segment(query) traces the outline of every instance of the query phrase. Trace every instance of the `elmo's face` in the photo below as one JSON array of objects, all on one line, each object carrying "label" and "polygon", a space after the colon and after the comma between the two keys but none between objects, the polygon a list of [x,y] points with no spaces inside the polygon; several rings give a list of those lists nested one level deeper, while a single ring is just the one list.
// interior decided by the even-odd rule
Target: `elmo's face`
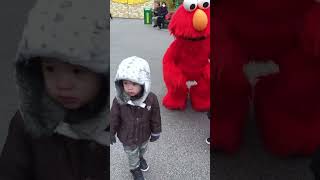
[{"label": "elmo's face", "polygon": [[210,0],[184,0],[183,4],[177,9],[172,18],[169,25],[169,29],[173,35],[180,38],[194,40],[203,39],[209,37],[210,33]]}]

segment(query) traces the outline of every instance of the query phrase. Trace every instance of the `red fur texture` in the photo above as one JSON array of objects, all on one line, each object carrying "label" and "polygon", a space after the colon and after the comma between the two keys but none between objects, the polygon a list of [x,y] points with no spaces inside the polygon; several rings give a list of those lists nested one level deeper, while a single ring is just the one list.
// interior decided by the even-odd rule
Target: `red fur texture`
[{"label": "red fur texture", "polygon": [[[183,6],[180,6],[173,16],[170,22],[169,29],[176,38],[169,47],[166,52],[163,59],[163,71],[164,81],[167,88],[167,92],[163,100],[163,104],[167,109],[182,110],[186,109],[186,103],[189,92],[190,94],[192,108],[197,111],[209,111],[210,107],[210,65],[209,61],[210,47],[209,35],[210,29],[210,24],[201,32],[194,30],[192,22],[193,12],[186,11]],[[186,85],[186,81],[193,81],[197,81],[197,85],[193,86],[189,90]],[[203,11],[207,14],[208,22],[210,22],[210,9],[206,9]],[[204,38],[199,40],[189,40],[192,38]]]},{"label": "red fur texture", "polygon": [[311,155],[320,144],[320,101],[320,64],[319,53],[320,27],[319,23],[320,17],[320,5],[311,0],[301,1],[297,3],[287,0],[245,0],[241,1],[231,0],[229,1],[219,1],[215,6],[215,15],[213,21],[213,27],[216,35],[213,44],[213,52],[214,62],[219,72],[219,78],[214,79],[213,100],[213,115],[215,120],[211,125],[211,134],[213,141],[212,145],[221,150],[232,153],[237,152],[241,145],[244,125],[248,116],[249,97],[251,93],[249,84],[243,73],[243,66],[250,61],[257,61],[272,60],[279,65],[280,73],[260,78],[255,90],[255,100],[256,118],[262,139],[267,150],[275,154],[283,156],[298,155]]}]

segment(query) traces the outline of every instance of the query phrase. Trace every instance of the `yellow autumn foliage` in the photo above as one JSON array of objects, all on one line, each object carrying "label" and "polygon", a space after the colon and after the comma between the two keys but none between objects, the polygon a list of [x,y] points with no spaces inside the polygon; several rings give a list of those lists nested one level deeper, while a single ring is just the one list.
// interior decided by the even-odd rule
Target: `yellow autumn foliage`
[{"label": "yellow autumn foliage", "polygon": [[142,4],[150,0],[112,0],[112,2],[124,4],[134,5],[138,4]]}]

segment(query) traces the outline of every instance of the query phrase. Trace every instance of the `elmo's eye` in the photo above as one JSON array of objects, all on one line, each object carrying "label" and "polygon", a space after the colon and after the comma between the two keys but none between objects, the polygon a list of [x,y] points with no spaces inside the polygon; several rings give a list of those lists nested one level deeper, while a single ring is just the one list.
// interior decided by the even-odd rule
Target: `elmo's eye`
[{"label": "elmo's eye", "polygon": [[190,12],[194,11],[196,9],[197,5],[197,0],[184,0],[183,5],[186,10]]},{"label": "elmo's eye", "polygon": [[210,7],[210,0],[198,0],[198,7],[202,9],[206,9]]}]

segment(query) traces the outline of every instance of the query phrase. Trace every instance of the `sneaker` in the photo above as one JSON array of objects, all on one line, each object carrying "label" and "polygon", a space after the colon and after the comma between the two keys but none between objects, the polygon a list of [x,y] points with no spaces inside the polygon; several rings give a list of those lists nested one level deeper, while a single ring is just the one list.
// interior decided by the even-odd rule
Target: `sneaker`
[{"label": "sneaker", "polygon": [[129,171],[132,173],[132,174],[134,178],[134,180],[145,180],[144,176],[143,175],[141,169],[140,171],[140,167],[137,168]]},{"label": "sneaker", "polygon": [[210,138],[207,138],[206,141],[207,144],[210,145]]},{"label": "sneaker", "polygon": [[147,164],[146,160],[142,157],[141,159],[140,157],[140,166],[139,166],[141,170],[145,172],[146,171],[148,171],[149,167]]}]

